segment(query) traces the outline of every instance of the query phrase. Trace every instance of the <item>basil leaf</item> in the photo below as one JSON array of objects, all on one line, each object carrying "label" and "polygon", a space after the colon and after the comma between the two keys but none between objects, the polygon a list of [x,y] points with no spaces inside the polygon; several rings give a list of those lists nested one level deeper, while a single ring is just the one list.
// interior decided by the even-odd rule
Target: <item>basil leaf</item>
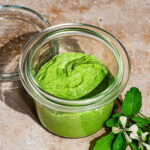
[{"label": "basil leaf", "polygon": [[115,140],[113,144],[113,150],[126,150],[126,148],[128,145],[124,139],[123,140],[122,133],[119,133]]},{"label": "basil leaf", "polygon": [[138,113],[139,113],[140,110],[142,105],[142,98],[141,93],[137,88],[133,87],[126,93],[125,98],[125,99],[122,105],[122,112],[123,112],[125,116],[129,117],[133,117],[134,116]]},{"label": "basil leaf", "polygon": [[115,136],[114,135],[111,131],[109,134],[103,137],[96,142],[96,145],[95,145],[93,150],[111,150],[111,145]]}]

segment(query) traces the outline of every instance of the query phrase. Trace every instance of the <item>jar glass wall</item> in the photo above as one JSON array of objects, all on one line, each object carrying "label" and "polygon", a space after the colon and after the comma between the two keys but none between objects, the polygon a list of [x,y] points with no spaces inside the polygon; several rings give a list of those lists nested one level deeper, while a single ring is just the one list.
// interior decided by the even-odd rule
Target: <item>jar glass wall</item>
[{"label": "jar glass wall", "polygon": [[[128,55],[125,49],[121,43],[111,34],[104,30],[90,25],[73,23],[64,24],[51,27],[44,30],[32,38],[25,47],[21,55],[19,64],[19,68],[20,78],[25,88],[28,92],[33,98],[35,102],[36,109],[39,119],[43,126],[53,133],[63,137],[76,138],[87,136],[92,134],[99,130],[102,126],[105,120],[107,120],[111,113],[113,107],[114,101],[117,97],[122,91],[125,87],[128,81],[130,73],[130,64]],[[115,78],[112,84],[108,88],[92,97],[75,100],[67,100],[58,98],[51,95],[47,93],[41,88],[40,88],[35,79],[38,72],[42,65],[53,58],[56,55],[65,52],[78,52],[93,55],[96,57],[105,65]]]},{"label": "jar glass wall", "polygon": [[0,35],[0,53],[1,51],[0,58],[0,89],[4,90],[17,88],[21,86],[21,84],[19,80],[19,75],[18,68],[19,58],[22,50],[25,45],[29,40],[34,35],[46,28],[50,26],[49,22],[46,20],[47,19],[35,11],[26,7],[15,5],[0,5],[0,28],[1,26]]}]

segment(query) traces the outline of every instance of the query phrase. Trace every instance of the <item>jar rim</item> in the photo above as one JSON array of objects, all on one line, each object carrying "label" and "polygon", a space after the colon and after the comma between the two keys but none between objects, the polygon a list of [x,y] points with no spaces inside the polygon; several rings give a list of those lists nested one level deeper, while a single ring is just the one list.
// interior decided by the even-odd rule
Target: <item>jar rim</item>
[{"label": "jar rim", "polygon": [[[23,84],[26,89],[30,94],[34,98],[39,102],[48,107],[52,107],[52,103],[55,105],[60,105],[63,107],[61,108],[67,107],[78,109],[87,109],[86,106],[90,105],[90,107],[99,107],[111,102],[112,101],[120,94],[125,87],[129,79],[130,73],[130,62],[128,54],[126,50],[119,40],[114,36],[110,33],[106,31],[105,30],[95,26],[87,24],[75,23],[68,23],[66,24],[61,24],[50,27],[42,31],[32,38],[28,43],[24,49],[21,55],[19,65],[19,70],[20,78]],[[85,28],[87,29],[95,32],[94,29],[104,32],[110,36],[118,42],[124,52],[128,62],[128,74],[123,85],[122,86],[123,70],[123,63],[120,55],[119,54],[117,62],[120,65],[117,76],[115,80],[107,89],[100,93],[100,95],[96,97],[92,98],[88,98],[83,101],[83,98],[82,100],[78,99],[77,101],[73,100],[67,100],[55,97],[49,94],[42,90],[33,78],[28,80],[25,80],[26,76],[28,76],[28,74],[24,74],[23,71],[23,60],[26,53],[26,59],[29,61],[31,58],[29,54],[31,46],[32,44],[32,47],[34,42],[34,45],[36,40],[37,40],[37,37],[43,34],[43,37],[47,32],[51,33],[49,32],[66,28],[74,28],[72,27],[81,28]],[[109,41],[110,40],[103,35],[105,39],[105,40]],[[31,82],[32,85],[30,85],[26,82]],[[109,93],[113,92],[114,92],[113,95]],[[39,96],[38,98],[34,95],[38,95]],[[119,53],[116,48],[116,52]],[[40,39],[39,38],[37,42],[41,39],[40,37]],[[44,100],[45,98],[49,100]],[[99,32],[98,35],[100,34]]]},{"label": "jar rim", "polygon": [[[16,9],[23,13],[23,15],[25,11],[26,12],[30,13],[32,17],[35,17],[36,15],[36,19],[39,18],[44,24],[45,28],[49,26],[50,26],[50,24],[46,18],[34,10],[31,9],[23,6],[17,5],[0,5],[0,9],[6,8],[8,9],[8,13],[6,10],[5,15],[8,15],[9,14],[9,10],[11,11],[11,15],[14,11],[10,10],[12,9]],[[17,71],[10,73],[0,73],[0,82],[13,81],[21,80],[19,78],[19,72]],[[10,17],[6,18],[6,17],[4,18],[3,16],[1,17],[0,18],[1,19],[14,19],[18,20],[21,18],[15,17],[16,18],[11,17],[13,18]],[[38,24],[36,24],[36,25],[39,29]],[[22,21],[24,21],[23,19]],[[2,11],[3,13],[3,10]]]}]

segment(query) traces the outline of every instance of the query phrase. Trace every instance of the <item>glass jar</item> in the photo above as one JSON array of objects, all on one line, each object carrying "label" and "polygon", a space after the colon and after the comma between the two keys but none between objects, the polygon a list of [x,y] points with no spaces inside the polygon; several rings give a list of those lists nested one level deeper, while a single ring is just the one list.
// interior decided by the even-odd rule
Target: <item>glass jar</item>
[{"label": "glass jar", "polygon": [[29,40],[34,35],[46,28],[50,26],[49,22],[46,20],[47,19],[35,11],[26,7],[14,5],[0,5],[0,56],[0,89],[5,90],[11,89],[15,89],[21,86],[20,80],[19,77],[18,66],[20,54],[22,50],[25,45]]},{"label": "glass jar", "polygon": [[[24,48],[21,55],[19,65],[19,72],[22,83],[29,94],[33,97],[38,117],[43,126],[51,132],[57,135],[65,137],[74,138],[84,137],[92,134],[98,131],[102,127],[104,122],[108,119],[112,111],[113,107],[114,101],[122,91],[125,87],[128,81],[130,74],[130,63],[128,55],[124,47],[117,38],[116,39],[113,35],[106,31],[97,27],[85,24],[73,23],[69,23],[67,24],[63,24],[50,27],[44,30],[32,38]],[[68,100],[55,97],[47,93],[42,89],[40,88],[35,79],[36,76],[41,66],[45,63],[50,60],[56,55],[60,53],[67,52],[73,52],[71,51],[94,55],[96,57],[107,67],[114,77],[115,79],[111,85],[106,89],[93,97],[89,98],[74,100]]]}]

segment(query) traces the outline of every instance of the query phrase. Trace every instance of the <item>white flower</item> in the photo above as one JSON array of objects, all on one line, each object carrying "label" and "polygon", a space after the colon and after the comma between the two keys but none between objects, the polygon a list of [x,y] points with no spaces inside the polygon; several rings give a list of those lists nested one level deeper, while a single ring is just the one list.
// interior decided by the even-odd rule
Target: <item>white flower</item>
[{"label": "white flower", "polygon": [[114,134],[118,134],[119,132],[123,132],[125,136],[126,141],[129,143],[133,142],[132,141],[132,140],[129,136],[126,131],[137,132],[138,130],[138,126],[135,124],[134,123],[131,127],[127,128],[126,129],[127,117],[123,116],[122,115],[119,119],[122,125],[123,129],[116,127],[112,127],[112,131]]},{"label": "white flower", "polygon": [[[135,140],[139,141],[139,146],[142,150],[144,145],[146,149],[146,150],[150,150],[150,145],[147,144],[143,142],[144,138],[149,134],[148,132],[142,133],[141,136],[142,136],[141,139],[139,137],[137,133],[138,132],[132,132],[130,135],[130,137],[133,139],[137,139]],[[142,147],[142,145],[143,145],[143,146]]]},{"label": "white flower", "polygon": [[122,116],[118,119],[120,120],[123,127],[124,129],[126,127],[127,117],[123,116]]},{"label": "white flower", "polygon": [[150,150],[150,145],[146,144],[147,143],[142,143],[145,147],[147,150]]},{"label": "white flower", "polygon": [[135,124],[132,125],[132,126],[126,129],[128,131],[137,132],[138,130],[138,126]]},{"label": "white flower", "polygon": [[150,145],[146,144],[147,143],[142,143],[145,147],[147,150],[150,150]]},{"label": "white flower", "polygon": [[130,137],[133,139],[135,139],[139,141],[141,140],[139,138],[137,132],[132,132],[130,135]]},{"label": "white flower", "polygon": [[123,132],[123,129],[121,129],[117,127],[112,127],[112,131],[114,134],[118,134],[119,132]]},{"label": "white flower", "polygon": [[146,132],[141,134],[142,136],[143,141],[144,139],[144,138],[150,133]]}]

